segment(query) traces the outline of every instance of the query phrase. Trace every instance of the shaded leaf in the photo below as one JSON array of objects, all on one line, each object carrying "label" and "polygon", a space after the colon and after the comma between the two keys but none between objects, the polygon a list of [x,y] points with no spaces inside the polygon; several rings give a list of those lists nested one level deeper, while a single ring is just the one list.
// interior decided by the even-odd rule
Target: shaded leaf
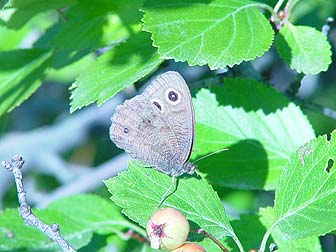
[{"label": "shaded leaf", "polygon": [[[234,220],[231,224],[237,235],[242,242],[245,249],[258,249],[261,241],[267,229],[272,225],[274,218],[274,213],[273,208],[270,207],[266,208],[261,208],[259,214],[245,215],[240,216],[239,220]],[[272,235],[268,242],[266,247],[268,248],[271,243],[275,243],[277,247],[276,251],[289,252],[305,251],[309,251],[322,252],[320,242],[318,237],[309,237],[304,239],[288,240],[284,235],[279,229],[275,228],[272,233]]]},{"label": "shaded leaf", "polygon": [[194,149],[194,154],[201,156],[225,148],[230,149],[197,162],[199,169],[206,174],[206,178],[212,183],[228,187],[248,189],[274,189],[290,155],[300,146],[314,138],[314,132],[307,119],[299,108],[285,99],[273,89],[255,81],[249,81],[241,79],[234,80],[226,79],[223,87],[211,87],[211,91],[204,89],[200,90],[193,101],[196,115],[196,133]]},{"label": "shaded leaf", "polygon": [[145,13],[143,18],[144,28],[148,32],[152,33],[153,45],[157,47],[161,56],[166,59],[173,59],[177,61],[186,61],[191,65],[203,65],[208,64],[211,69],[234,65],[261,56],[271,45],[273,38],[273,31],[268,21],[260,12],[258,8],[262,4],[249,1],[225,0],[216,0],[214,1],[202,0],[195,1],[191,0],[181,2],[177,0],[146,0],[143,9]]},{"label": "shaded leaf", "polygon": [[6,112],[10,111],[27,99],[41,84],[46,71],[49,66],[52,55],[50,51],[31,49],[23,49],[17,50],[0,52],[0,116]]},{"label": "shaded leaf", "polygon": [[9,0],[0,0],[0,9],[2,9],[6,4]]},{"label": "shaded leaf", "polygon": [[10,18],[6,24],[8,28],[17,29],[21,27],[28,21],[37,14],[48,10],[64,8],[65,7],[70,6],[76,2],[75,0],[42,0],[44,1],[36,0],[11,0],[3,7],[6,9],[15,9],[15,11]]},{"label": "shaded leaf", "polygon": [[336,10],[336,6],[335,2],[331,1],[319,0],[307,0],[298,2],[292,10],[290,14],[289,19],[291,23],[295,24],[295,23],[314,27],[319,30],[324,25],[326,21],[326,17],[330,17],[333,16]]},{"label": "shaded leaf", "polygon": [[85,0],[87,1],[81,1],[65,12],[63,17],[68,21],[58,23],[47,32],[44,37],[44,46],[54,47],[56,48],[77,50],[91,48],[97,48],[118,43],[128,38],[132,32],[139,32],[141,28],[140,22],[141,14],[139,8],[142,0],[133,1],[132,4],[123,1],[117,2],[112,2],[109,0],[97,0],[93,6],[91,1]]}]

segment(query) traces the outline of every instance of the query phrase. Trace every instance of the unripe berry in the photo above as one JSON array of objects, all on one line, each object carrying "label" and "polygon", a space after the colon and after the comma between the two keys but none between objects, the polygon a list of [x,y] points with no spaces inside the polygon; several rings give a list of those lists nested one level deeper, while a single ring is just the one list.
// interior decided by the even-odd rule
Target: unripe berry
[{"label": "unripe berry", "polygon": [[181,246],[170,252],[206,252],[206,250],[204,248],[197,244],[191,243],[186,243]]},{"label": "unripe berry", "polygon": [[180,212],[173,208],[163,208],[165,209],[160,209],[153,213],[150,219],[147,223],[146,227],[147,235],[151,243],[151,247],[155,249],[172,250],[182,245],[186,240],[190,229],[189,224],[187,220]]}]

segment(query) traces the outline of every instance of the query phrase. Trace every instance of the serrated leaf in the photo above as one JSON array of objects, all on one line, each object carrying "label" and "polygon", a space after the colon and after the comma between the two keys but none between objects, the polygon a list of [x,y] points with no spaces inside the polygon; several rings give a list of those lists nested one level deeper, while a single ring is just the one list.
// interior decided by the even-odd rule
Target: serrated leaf
[{"label": "serrated leaf", "polygon": [[311,27],[305,26],[295,26],[288,22],[280,31],[277,36],[275,42],[276,47],[279,54],[288,65],[299,73],[310,74],[316,74],[322,71],[326,71],[331,62],[331,47],[325,36],[320,32]]},{"label": "serrated leaf", "polygon": [[275,195],[275,220],[271,228],[277,227],[290,239],[302,238],[315,235],[316,236],[322,235],[336,229],[336,211],[335,207],[336,203],[336,170],[334,165],[336,158],[336,130],[331,135],[331,139],[328,141],[326,135],[318,137],[305,145],[292,155],[286,168],[281,176],[278,188]]},{"label": "serrated leaf", "polygon": [[273,38],[273,31],[268,21],[260,12],[258,8],[261,4],[249,1],[223,0],[208,1],[206,0],[196,2],[192,0],[185,1],[171,0],[146,0],[143,9],[145,13],[143,18],[144,30],[152,33],[153,45],[157,47],[161,56],[166,59],[173,59],[176,61],[186,61],[191,65],[203,65],[208,64],[211,69],[234,65],[261,56],[271,45]]},{"label": "serrated leaf", "polygon": [[46,71],[49,66],[52,55],[50,51],[30,49],[23,49],[19,50],[0,52],[0,115],[10,111],[19,105],[31,95],[41,84]]},{"label": "serrated leaf", "polygon": [[[280,231],[279,228],[274,228],[272,232],[272,238],[275,243],[281,252],[303,251],[320,252],[322,251],[321,245],[318,236],[307,237],[307,238],[291,240],[286,237],[285,234]],[[263,225],[267,228],[271,226],[274,220],[274,210],[270,206],[266,208],[261,208],[259,213],[260,215],[260,220]],[[259,241],[261,240],[261,236],[259,236]]]},{"label": "serrated leaf", "polygon": [[[140,24],[141,14],[139,10],[142,0],[133,1],[132,4],[121,1],[112,2],[109,0],[103,0],[95,1],[94,9],[91,1],[85,0],[87,1],[81,1],[65,12],[64,13],[64,17],[68,22],[60,22],[49,30],[45,36],[49,38],[44,41],[45,46],[66,49],[72,49],[74,50],[98,48],[119,43],[129,37],[130,33],[138,32],[142,29]],[[76,33],[76,37],[72,35]]]},{"label": "serrated leaf", "polygon": [[196,115],[196,133],[194,149],[194,153],[200,156],[228,147],[228,150],[203,159],[196,163],[201,171],[207,174],[206,178],[212,183],[227,187],[247,189],[274,189],[290,155],[300,146],[314,138],[314,132],[309,122],[300,109],[270,87],[267,88],[264,84],[254,81],[239,79],[226,79],[223,87],[211,87],[210,90],[204,89],[200,90],[193,101]]},{"label": "serrated leaf", "polygon": [[73,86],[75,88],[71,96],[71,112],[94,102],[100,105],[121,90],[137,81],[155,69],[161,62],[157,53],[157,50],[150,45],[149,35],[143,32],[141,32],[132,36],[124,43],[113,48],[102,56],[84,72],[79,76]]},{"label": "serrated leaf", "polygon": [[[231,223],[234,230],[246,249],[258,249],[263,236],[268,228],[272,225],[274,218],[274,213],[273,208],[269,207],[267,208],[260,208],[259,214],[243,215],[240,216],[239,220],[235,220]],[[320,252],[322,251],[320,243],[318,237],[309,237],[304,239],[288,240],[284,235],[279,229],[275,228],[272,233],[272,235],[268,242],[266,247],[269,247],[270,243],[275,243],[277,247],[276,251],[289,252],[305,251],[305,250],[313,252]]]},{"label": "serrated leaf", "polygon": [[[62,236],[75,248],[79,248],[84,246],[90,242],[93,232],[104,233],[112,233],[126,227],[135,227],[123,218],[118,207],[97,196],[91,195],[78,195],[59,200],[51,204],[45,209],[32,211],[43,221],[49,224],[55,223],[59,224]],[[9,209],[0,215],[0,251],[19,249],[24,249],[24,251],[34,251],[38,250],[49,251],[59,251],[58,247],[42,233],[31,227],[25,226],[16,209]]]},{"label": "serrated leaf", "polygon": [[46,0],[42,1],[38,0],[11,0],[3,7],[6,9],[14,9],[15,11],[10,18],[6,24],[8,28],[17,29],[21,27],[28,21],[37,14],[49,10],[54,9],[58,9],[70,6],[76,2],[75,0]]},{"label": "serrated leaf", "polygon": [[[156,209],[163,195],[167,189],[171,181],[170,177],[155,170],[136,166],[132,161],[128,167],[128,171],[122,172],[116,177],[106,180],[105,183],[112,195],[111,199],[119,206],[123,208],[123,213],[127,215],[130,219],[138,223],[142,226],[145,226],[151,215]],[[179,178],[177,190],[163,201],[163,207],[173,207],[182,212],[191,223],[192,227],[200,227],[219,239],[225,236],[235,236],[217,194],[207,182],[201,178],[191,177]]]}]

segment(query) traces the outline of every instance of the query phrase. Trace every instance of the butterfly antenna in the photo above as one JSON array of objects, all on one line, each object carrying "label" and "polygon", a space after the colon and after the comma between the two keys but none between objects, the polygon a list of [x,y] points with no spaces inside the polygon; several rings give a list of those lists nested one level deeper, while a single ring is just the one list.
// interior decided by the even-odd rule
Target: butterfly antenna
[{"label": "butterfly antenna", "polygon": [[203,159],[218,153],[228,150],[228,148],[224,148],[219,150],[218,150],[210,153],[197,159],[191,163],[193,164]]},{"label": "butterfly antenna", "polygon": [[176,177],[174,176],[171,177],[171,182],[169,186],[166,191],[161,198],[160,202],[157,208],[160,208],[162,204],[166,198],[169,193],[171,189],[174,184],[175,180]]}]

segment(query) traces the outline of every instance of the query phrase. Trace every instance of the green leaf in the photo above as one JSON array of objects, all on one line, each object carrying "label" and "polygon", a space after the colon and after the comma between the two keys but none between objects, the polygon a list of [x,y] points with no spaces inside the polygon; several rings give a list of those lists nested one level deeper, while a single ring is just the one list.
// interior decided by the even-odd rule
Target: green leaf
[{"label": "green leaf", "polygon": [[19,30],[13,31],[15,30],[11,30],[3,26],[0,26],[0,50],[3,51],[7,50],[16,49],[19,45],[20,43],[27,34],[29,32],[29,28],[26,26]]},{"label": "green leaf", "polygon": [[316,74],[322,71],[326,71],[331,62],[331,47],[325,36],[320,32],[311,27],[303,26],[295,26],[289,23],[287,23],[280,31],[277,36],[275,42],[276,47],[279,54],[288,65],[299,73],[310,74]]},{"label": "green leaf", "polygon": [[[60,69],[55,69],[53,68],[48,71],[48,75],[46,77],[46,81],[49,81],[61,83],[71,83],[75,78],[92,64],[96,59],[95,55],[91,54],[89,54],[86,56],[75,60],[74,63],[66,62],[65,61],[66,66],[65,66]],[[55,57],[59,57],[62,55],[55,55]],[[55,64],[55,59],[54,62]]]},{"label": "green leaf", "polygon": [[292,155],[286,168],[281,176],[278,188],[275,195],[275,220],[271,228],[278,227],[287,238],[291,239],[304,238],[310,236],[317,236],[325,234],[336,229],[336,181],[335,177],[336,171],[334,163],[336,159],[336,130],[331,134],[331,138],[328,140],[326,135],[318,137],[305,145]]},{"label": "green leaf", "polygon": [[0,10],[6,5],[9,0],[0,0]]},{"label": "green leaf", "polygon": [[315,27],[316,29],[320,29],[326,22],[326,17],[332,17],[336,10],[336,6],[335,2],[331,1],[319,0],[306,0],[304,1],[300,1],[295,4],[295,7],[291,11],[289,18],[290,22],[294,24],[296,23],[309,26]]},{"label": "green leaf", "polygon": [[298,107],[289,102],[272,88],[258,82],[240,79],[225,79],[224,87],[210,87],[211,91],[206,89],[200,90],[193,101],[196,115],[196,132],[194,148],[194,153],[200,156],[225,148],[229,150],[208,157],[197,162],[199,170],[207,174],[206,178],[212,183],[227,187],[247,189],[274,189],[290,155],[300,146],[314,138],[314,132],[306,117]]},{"label": "green leaf", "polygon": [[[156,209],[163,195],[171,182],[170,177],[153,169],[138,167],[132,162],[128,165],[128,171],[122,172],[116,177],[106,180],[105,183],[112,195],[111,199],[119,206],[122,207],[124,213],[132,220],[144,227],[152,214]],[[225,214],[224,209],[217,194],[207,182],[203,178],[189,177],[178,179],[177,190],[163,201],[163,207],[174,207],[183,213],[190,222],[192,229],[201,228],[212,234],[215,237],[219,239],[225,236],[229,236],[236,237]]]},{"label": "green leaf", "polygon": [[157,53],[157,50],[150,45],[149,35],[143,32],[141,32],[132,36],[124,43],[113,48],[109,51],[98,58],[98,60],[79,76],[73,86],[74,90],[71,96],[71,112],[94,102],[100,105],[121,90],[137,81],[148,74],[156,68],[161,62]]},{"label": "green leaf", "polygon": [[[145,243],[138,241],[135,239],[126,239],[128,240],[121,239],[117,236],[111,236],[110,238],[109,236],[107,243],[109,244],[106,248],[106,250],[100,250],[97,252],[111,252],[111,246],[115,249],[112,251],[125,252],[162,252],[162,250],[158,250],[154,249],[151,248],[149,243]],[[87,252],[92,252],[92,250],[88,250]]]},{"label": "green leaf", "polygon": [[52,55],[50,51],[30,49],[23,49],[19,50],[0,52],[0,115],[10,111],[20,104],[25,100],[40,86],[46,71],[49,66]]},{"label": "green leaf", "polygon": [[[272,239],[275,243],[281,252],[303,251],[320,252],[322,251],[321,245],[318,236],[307,237],[307,238],[291,240],[286,237],[284,233],[280,231],[277,227],[272,230]],[[267,228],[271,226],[274,220],[274,210],[270,206],[266,208],[261,208],[259,213],[260,215],[260,220],[263,225]],[[261,235],[258,238],[259,242],[261,239]]]},{"label": "green leaf", "polygon": [[189,0],[183,2],[176,0],[146,0],[143,9],[145,13],[143,18],[144,30],[152,33],[153,45],[157,47],[161,56],[166,59],[173,59],[176,61],[186,61],[191,65],[203,65],[208,64],[211,69],[214,69],[241,63],[243,60],[248,61],[262,55],[268,50],[272,43],[273,37],[273,31],[267,19],[262,15],[258,9],[261,4],[250,1],[226,0],[216,0],[212,1],[204,0],[197,1]]},{"label": "green leaf", "polygon": [[44,1],[36,0],[11,0],[3,7],[6,9],[14,9],[15,11],[10,18],[6,24],[8,28],[17,29],[21,27],[28,21],[37,14],[45,11],[55,9],[59,9],[70,6],[76,2],[76,0],[42,0]]},{"label": "green leaf", "polygon": [[263,235],[265,233],[266,229],[261,223],[258,215],[241,215],[239,219],[237,220],[232,221],[231,224],[234,230],[241,241],[247,252],[251,249],[258,249]]},{"label": "green leaf", "polygon": [[[41,220],[48,224],[56,223],[59,224],[62,235],[73,247],[78,248],[82,247],[90,242],[93,232],[96,232],[104,234],[117,232],[125,227],[134,229],[134,225],[125,220],[121,214],[119,209],[108,201],[93,195],[78,195],[59,200],[49,205],[46,209],[33,211]],[[19,216],[17,210],[12,209],[6,211],[0,215],[0,251],[6,250],[23,249],[26,251],[38,250],[49,251],[59,251],[58,247],[42,233],[34,228],[25,226],[22,220]],[[137,231],[142,232],[138,227]]]},{"label": "green leaf", "polygon": [[[269,207],[267,208],[261,208],[259,214],[247,215],[241,215],[239,219],[232,222],[232,226],[241,241],[246,249],[258,249],[260,245],[260,242],[267,228],[268,228],[272,225],[274,218],[274,213],[273,208]],[[275,228],[272,233],[272,236],[269,240],[266,247],[268,247],[271,242],[276,244],[278,249],[275,251],[289,252],[306,251],[303,249],[307,249],[307,251],[316,252],[321,252],[321,246],[318,237],[309,237],[304,239],[288,240],[282,232],[277,228]]]},{"label": "green leaf", "polygon": [[[110,0],[101,0],[95,1],[94,9],[92,5],[92,1],[82,0],[64,13],[64,18],[68,21],[58,23],[47,32],[45,37],[48,37],[46,46],[64,49],[72,49],[77,50],[91,48],[89,49],[102,47],[119,43],[129,37],[130,33],[139,32],[141,29],[140,21],[141,17],[141,13],[139,10],[142,0],[133,1],[132,4],[126,3],[122,1],[111,2]],[[76,37],[72,35],[76,33]]]}]

